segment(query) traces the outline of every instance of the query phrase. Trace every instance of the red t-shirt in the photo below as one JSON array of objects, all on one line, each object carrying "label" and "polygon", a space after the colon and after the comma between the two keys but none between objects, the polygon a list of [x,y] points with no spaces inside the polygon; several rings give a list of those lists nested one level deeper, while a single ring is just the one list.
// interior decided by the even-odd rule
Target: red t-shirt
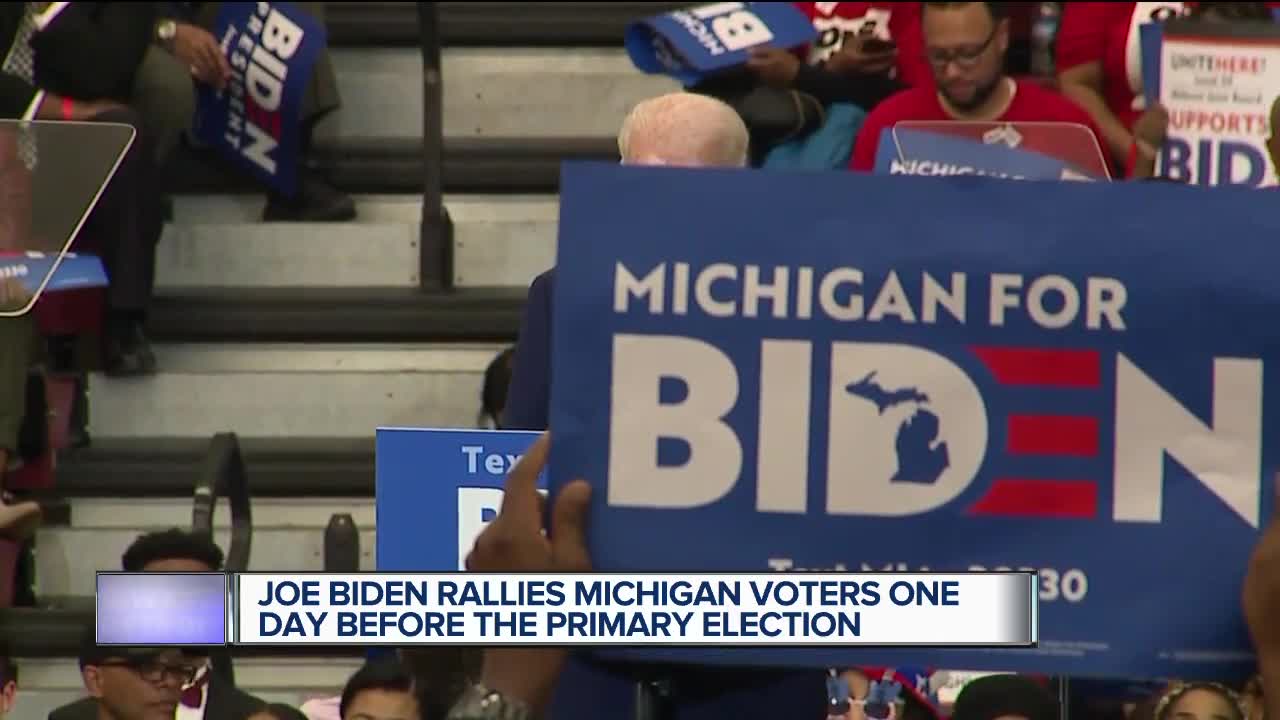
[{"label": "red t-shirt", "polygon": [[[857,136],[849,168],[861,171],[870,171],[874,169],[882,131],[904,121],[946,121],[954,119],[943,107],[936,91],[931,88],[911,88],[896,94],[878,105],[866,118]],[[1006,111],[992,122],[1057,122],[1078,123],[1090,129],[1101,146],[1101,135],[1089,115],[1071,100],[1032,81],[1015,79],[1016,92]]]},{"label": "red t-shirt", "polygon": [[[1110,109],[1128,129],[1145,108],[1139,25],[1184,14],[1199,3],[1191,2],[1067,2],[1056,41],[1056,61],[1059,72],[1090,62],[1101,62],[1103,73],[1103,95]],[[1280,2],[1267,2],[1268,7],[1280,7]]]},{"label": "red t-shirt", "polygon": [[811,46],[807,59],[810,64],[816,64],[827,59],[841,48],[846,33],[870,33],[881,39],[895,41],[898,47],[897,78],[908,87],[933,86],[932,70],[925,56],[921,19],[921,2],[796,2],[792,3],[810,18],[820,35]]}]

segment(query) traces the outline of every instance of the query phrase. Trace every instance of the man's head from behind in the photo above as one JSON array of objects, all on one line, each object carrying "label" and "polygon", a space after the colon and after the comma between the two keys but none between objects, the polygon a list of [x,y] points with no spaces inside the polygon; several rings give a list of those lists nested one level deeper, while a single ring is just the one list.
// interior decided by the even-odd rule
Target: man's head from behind
[{"label": "man's head from behind", "polygon": [[926,53],[940,93],[954,107],[963,111],[975,110],[988,100],[1004,78],[1004,62],[1009,43],[1009,24],[1003,2],[925,2],[923,6],[922,17]]},{"label": "man's head from behind", "polygon": [[636,105],[624,121],[618,137],[619,149],[623,164],[640,165],[664,165],[686,167],[741,167],[747,165],[749,140],[747,128],[737,113],[724,102],[699,94],[679,92],[646,100]]},{"label": "man's head from behind", "polygon": [[211,539],[203,535],[174,528],[174,529],[141,535],[128,547],[122,557],[122,569],[128,572],[211,572],[221,570],[224,559],[223,553]]},{"label": "man's head from behind", "polygon": [[341,696],[340,707],[340,720],[423,720],[418,699],[415,694],[415,685],[413,675],[397,658],[383,658],[368,662],[350,678]]},{"label": "man's head from behind", "polygon": [[123,648],[98,646],[89,641],[81,654],[80,663],[83,681],[89,695],[96,700],[111,720],[172,720],[184,686],[194,678],[195,670],[178,649],[158,648]]}]

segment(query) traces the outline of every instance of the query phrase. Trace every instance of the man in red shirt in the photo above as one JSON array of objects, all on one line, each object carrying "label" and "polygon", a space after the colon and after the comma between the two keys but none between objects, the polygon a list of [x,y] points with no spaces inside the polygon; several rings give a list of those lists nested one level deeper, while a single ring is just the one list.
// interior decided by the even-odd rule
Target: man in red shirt
[{"label": "man in red shirt", "polygon": [[936,88],[918,87],[904,90],[878,105],[867,117],[857,137],[850,165],[853,170],[869,171],[875,168],[876,155],[882,132],[903,121],[1051,122],[1075,123],[1090,128],[1096,140],[1100,136],[1090,117],[1071,101],[1032,82],[1015,80],[1004,74],[1005,58],[1009,43],[1009,23],[1001,2],[925,2],[922,13],[925,53],[934,77]]}]

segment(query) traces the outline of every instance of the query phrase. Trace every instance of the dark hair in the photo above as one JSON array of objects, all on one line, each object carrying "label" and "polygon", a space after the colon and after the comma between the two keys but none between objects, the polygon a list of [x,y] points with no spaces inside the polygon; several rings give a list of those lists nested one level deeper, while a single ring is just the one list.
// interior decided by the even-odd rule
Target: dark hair
[{"label": "dark hair", "polygon": [[6,652],[5,654],[0,654],[0,689],[9,682],[18,683],[18,669],[16,665]]},{"label": "dark hair", "polygon": [[298,709],[288,705],[277,703],[268,703],[258,708],[257,713],[266,713],[271,715],[278,720],[307,720],[306,715]]},{"label": "dark hair", "polygon": [[189,531],[174,528],[169,530],[154,532],[141,535],[127,548],[122,557],[122,568],[128,572],[140,572],[148,565],[156,561],[180,559],[197,561],[207,565],[214,571],[221,570],[224,559],[223,552],[209,537]]},{"label": "dark hair", "polygon": [[923,9],[931,8],[938,9],[942,9],[973,4],[981,4],[985,6],[994,23],[998,23],[1009,16],[1007,3],[1003,2],[984,2],[980,3],[960,2],[923,2]]},{"label": "dark hair", "polygon": [[507,395],[511,377],[514,348],[509,347],[497,355],[488,366],[485,371],[482,391],[482,419],[487,418],[492,420],[495,426],[502,427],[501,414],[506,405]]},{"label": "dark hair", "polygon": [[414,690],[414,678],[410,671],[397,659],[393,657],[377,659],[369,661],[350,677],[341,695],[339,711],[341,718],[346,718],[350,705],[359,694],[366,691],[377,690],[409,693]]},{"label": "dark hair", "polygon": [[1206,2],[1197,4],[1190,12],[1190,17],[1197,18],[1212,15],[1226,21],[1243,21],[1274,22],[1274,17],[1271,9],[1264,2]]},{"label": "dark hair", "polygon": [[419,702],[422,720],[442,720],[468,687],[479,681],[483,655],[481,648],[465,647],[437,647],[419,646],[400,650],[401,661],[412,673]]}]

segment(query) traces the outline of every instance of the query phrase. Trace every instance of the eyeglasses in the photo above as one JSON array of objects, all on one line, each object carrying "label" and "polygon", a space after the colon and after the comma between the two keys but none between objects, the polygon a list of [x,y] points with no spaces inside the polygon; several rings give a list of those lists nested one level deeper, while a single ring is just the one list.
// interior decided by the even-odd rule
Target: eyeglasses
[{"label": "eyeglasses", "polygon": [[157,662],[144,662],[140,663],[123,660],[100,663],[104,666],[125,668],[132,670],[149,683],[159,684],[168,679],[185,686],[193,682],[197,673],[196,668],[186,664],[169,664]]},{"label": "eyeglasses", "polygon": [[982,56],[989,48],[997,35],[1000,25],[996,25],[981,44],[951,49],[927,49],[926,58],[937,69],[942,70],[949,64],[954,62],[958,66],[966,68],[972,67],[978,63]]}]

